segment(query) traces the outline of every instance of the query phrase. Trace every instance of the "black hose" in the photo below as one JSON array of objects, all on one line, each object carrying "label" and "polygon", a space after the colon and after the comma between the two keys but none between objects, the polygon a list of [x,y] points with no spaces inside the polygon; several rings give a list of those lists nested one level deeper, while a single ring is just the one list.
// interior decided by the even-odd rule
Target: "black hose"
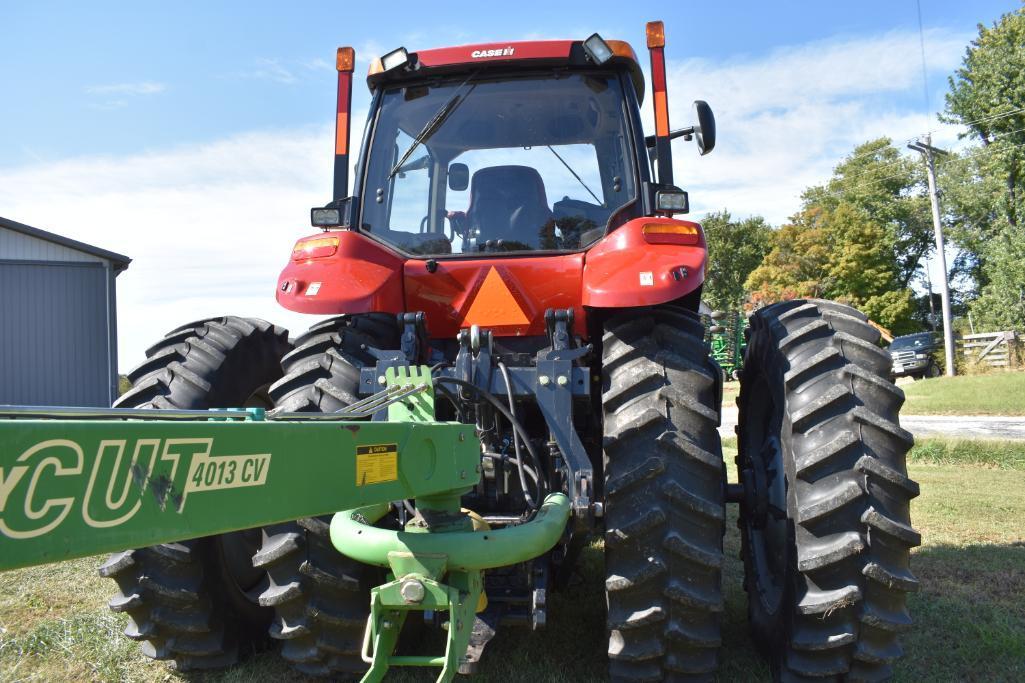
[{"label": "black hose", "polygon": [[[538,506],[529,492],[520,448],[519,439],[517,431],[513,428],[513,437],[514,451],[516,456],[517,468],[522,491],[526,502],[529,507],[536,509]],[[510,377],[507,368],[503,362],[499,362],[498,367],[502,375],[505,384],[510,413],[515,417],[515,403],[513,398]],[[540,494],[540,485],[538,485],[538,491]]]},{"label": "black hose", "polygon": [[542,462],[535,449],[525,429],[516,417],[491,393],[467,381],[452,377],[443,376],[435,378],[435,382],[449,382],[471,390],[487,401],[507,419],[520,436],[538,470],[538,476],[546,491],[549,487],[541,467]]},{"label": "black hose", "polygon": [[434,387],[436,391],[448,400],[452,404],[456,411],[457,421],[461,422],[465,422],[462,407],[458,399],[451,391],[440,385],[435,381]]}]

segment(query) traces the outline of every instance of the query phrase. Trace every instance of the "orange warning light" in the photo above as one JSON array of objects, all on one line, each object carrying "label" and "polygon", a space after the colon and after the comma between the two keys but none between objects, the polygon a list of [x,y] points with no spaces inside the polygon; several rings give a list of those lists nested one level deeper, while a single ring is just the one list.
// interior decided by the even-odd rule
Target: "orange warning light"
[{"label": "orange warning light", "polygon": [[660,48],[664,48],[665,44],[665,40],[664,25],[662,21],[654,21],[646,23],[646,34],[647,46],[649,49]]},{"label": "orange warning light", "polygon": [[354,69],[355,58],[354,49],[351,47],[339,47],[336,56],[336,70],[340,72],[352,72]]}]

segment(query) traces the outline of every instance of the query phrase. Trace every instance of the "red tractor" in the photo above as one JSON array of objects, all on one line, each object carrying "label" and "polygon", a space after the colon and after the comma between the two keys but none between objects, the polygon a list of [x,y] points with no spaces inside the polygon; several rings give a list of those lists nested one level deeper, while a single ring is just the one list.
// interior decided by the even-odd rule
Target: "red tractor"
[{"label": "red tractor", "polygon": [[[752,315],[739,399],[737,483],[728,483],[720,442],[721,371],[710,357],[698,311],[706,267],[706,240],[699,223],[673,218],[688,211],[688,194],[672,183],[671,139],[695,140],[702,155],[715,146],[715,123],[707,104],[696,101],[694,126],[670,130],[662,23],[647,25],[656,134],[644,136],[640,111],[646,90],[639,61],[628,43],[601,39],[496,43],[409,52],[401,47],[374,61],[367,79],[373,100],[349,191],[349,139],[353,49],[339,48],[334,199],[311,213],[317,233],[299,240],[277,284],[277,301],[289,310],[330,316],[290,343],[281,328],[236,318],[201,321],[172,332],[130,376],[136,386],[119,404],[164,407],[265,405],[292,412],[335,412],[378,390],[389,367],[430,365],[443,418],[476,425],[483,479],[462,501],[494,529],[530,520],[547,493],[565,491],[572,503],[571,519],[557,548],[528,563],[486,573],[487,608],[480,611],[462,670],[473,671],[488,641],[503,622],[544,627],[547,592],[564,585],[582,550],[597,534],[604,536],[610,678],[621,681],[711,679],[718,667],[726,503],[738,503],[751,628],[778,679],[879,680],[902,653],[897,634],[910,624],[904,596],[917,585],[909,569],[909,549],[921,540],[909,522],[909,500],[919,492],[904,468],[911,437],[897,422],[903,393],[889,381],[891,361],[863,314],[827,301],[789,301],[765,307]],[[181,668],[231,663],[240,648],[269,632],[298,671],[325,675],[360,672],[368,587],[380,582],[379,571],[335,552],[325,519],[306,519],[269,528],[144,549],[114,556],[102,569],[123,587],[111,606],[132,616],[129,631],[152,657],[175,659]],[[422,512],[399,500],[382,524],[403,525]]]}]

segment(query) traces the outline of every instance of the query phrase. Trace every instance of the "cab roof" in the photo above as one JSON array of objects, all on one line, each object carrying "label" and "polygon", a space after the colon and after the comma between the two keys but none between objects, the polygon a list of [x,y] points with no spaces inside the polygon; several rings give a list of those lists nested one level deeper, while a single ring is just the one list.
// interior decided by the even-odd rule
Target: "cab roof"
[{"label": "cab roof", "polygon": [[[476,44],[428,49],[409,54],[409,66],[384,73],[380,59],[375,59],[371,64],[367,79],[369,87],[373,90],[380,84],[394,81],[416,79],[447,73],[465,72],[471,69],[506,69],[576,66],[580,67],[595,66],[585,55],[582,41],[564,40],[543,40]],[[602,68],[626,68],[637,91],[639,103],[644,99],[644,80],[636,54],[627,42],[615,40],[606,40],[614,55]]]}]

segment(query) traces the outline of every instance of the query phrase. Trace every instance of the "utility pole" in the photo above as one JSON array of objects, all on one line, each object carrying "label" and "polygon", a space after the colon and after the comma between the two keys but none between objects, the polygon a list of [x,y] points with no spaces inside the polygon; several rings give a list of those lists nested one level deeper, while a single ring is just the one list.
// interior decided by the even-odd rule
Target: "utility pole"
[{"label": "utility pole", "polygon": [[951,377],[955,375],[954,360],[954,349],[948,277],[945,255],[936,181],[935,177],[934,154],[947,155],[946,151],[931,146],[931,134],[927,134],[924,142],[918,141],[908,145],[909,149],[922,153],[926,161],[927,173],[937,255],[942,274],[942,279],[940,283],[944,336],[946,375]]}]

